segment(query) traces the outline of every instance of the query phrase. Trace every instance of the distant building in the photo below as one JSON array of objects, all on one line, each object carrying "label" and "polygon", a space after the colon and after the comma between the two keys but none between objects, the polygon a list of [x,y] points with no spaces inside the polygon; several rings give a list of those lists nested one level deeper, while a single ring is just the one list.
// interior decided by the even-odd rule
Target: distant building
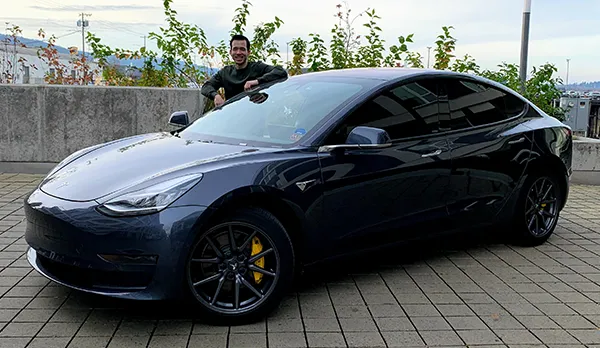
[{"label": "distant building", "polygon": [[[20,84],[46,84],[44,77],[47,73],[54,74],[55,70],[51,68],[38,57],[38,48],[30,47],[25,48],[11,45],[0,42],[0,79],[3,80],[5,79],[3,75],[7,72],[14,76],[12,81],[3,81],[6,82]],[[71,76],[76,77],[80,77],[77,70],[73,68],[73,62],[74,54],[57,53],[59,62],[71,69]],[[88,61],[90,72],[99,68],[96,62]],[[25,58],[24,66],[18,62],[21,58]],[[93,76],[92,81],[98,80],[102,76]],[[30,67],[33,64],[37,69]],[[76,49],[71,52],[76,52]]]}]

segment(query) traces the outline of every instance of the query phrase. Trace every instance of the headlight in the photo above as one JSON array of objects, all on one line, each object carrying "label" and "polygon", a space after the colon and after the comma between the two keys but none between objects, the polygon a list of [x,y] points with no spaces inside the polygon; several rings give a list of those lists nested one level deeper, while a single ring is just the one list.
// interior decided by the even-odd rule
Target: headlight
[{"label": "headlight", "polygon": [[191,174],[174,178],[154,184],[150,184],[142,187],[137,186],[131,190],[108,199],[109,200],[101,204],[98,208],[102,213],[113,216],[132,216],[158,212],[164,209],[180,197],[202,179],[203,174]]}]

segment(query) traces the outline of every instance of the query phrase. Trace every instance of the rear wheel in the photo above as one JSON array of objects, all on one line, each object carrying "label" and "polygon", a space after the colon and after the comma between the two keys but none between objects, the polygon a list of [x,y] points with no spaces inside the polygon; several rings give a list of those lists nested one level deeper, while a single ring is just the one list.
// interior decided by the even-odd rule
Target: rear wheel
[{"label": "rear wheel", "polygon": [[515,230],[516,243],[526,246],[536,246],[545,243],[552,234],[557,226],[562,200],[560,187],[556,179],[553,176],[543,175],[534,175],[527,179],[520,198],[516,213]]},{"label": "rear wheel", "polygon": [[186,268],[186,279],[189,292],[205,318],[212,323],[239,324],[260,320],[278,305],[292,282],[294,271],[294,253],[291,241],[285,229],[275,216],[262,209],[254,208],[239,210],[230,217],[214,226],[197,238],[188,257]]}]

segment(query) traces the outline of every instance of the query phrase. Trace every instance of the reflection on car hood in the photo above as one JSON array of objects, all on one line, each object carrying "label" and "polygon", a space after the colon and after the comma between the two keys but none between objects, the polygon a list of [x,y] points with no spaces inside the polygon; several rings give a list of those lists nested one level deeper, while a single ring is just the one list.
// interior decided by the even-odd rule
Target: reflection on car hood
[{"label": "reflection on car hood", "polygon": [[234,157],[251,155],[252,151],[248,147],[237,145],[213,144],[183,139],[167,133],[154,133],[124,139],[95,149],[72,161],[46,178],[40,185],[41,190],[56,197],[76,201],[88,201],[100,198],[123,188],[161,174],[192,166],[200,166]]}]

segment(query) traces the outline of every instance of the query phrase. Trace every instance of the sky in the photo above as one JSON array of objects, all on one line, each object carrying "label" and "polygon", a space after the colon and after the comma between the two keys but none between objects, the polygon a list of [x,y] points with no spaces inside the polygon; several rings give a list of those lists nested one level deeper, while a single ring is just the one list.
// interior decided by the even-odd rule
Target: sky
[{"label": "sky", "polygon": [[[428,46],[433,46],[437,36],[442,33],[442,26],[454,26],[452,34],[457,40],[456,55],[460,57],[467,53],[474,57],[482,68],[495,69],[502,61],[519,64],[524,0],[347,0],[352,13],[357,14],[369,8],[374,9],[381,18],[379,22],[386,45],[397,44],[397,36],[414,33],[414,42],[410,48],[421,53],[426,65]],[[162,0],[32,0],[4,1],[0,21],[19,25],[26,37],[36,38],[39,27],[59,37],[57,45],[81,47],[81,29],[76,25],[82,11],[89,14],[89,29],[111,47],[138,49],[144,44],[143,36],[165,25]],[[566,81],[567,59],[570,59],[569,82],[600,81],[600,28],[597,17],[600,12],[600,0],[532,0],[528,69],[549,62],[557,66],[559,76]],[[252,30],[259,22],[272,21],[277,15],[284,23],[272,38],[280,45],[282,60],[287,58],[286,42],[298,36],[308,40],[310,32],[319,32],[328,45],[331,29],[338,20],[333,16],[337,12],[336,5],[343,0],[306,0],[289,2],[272,0],[252,0],[248,22],[249,35],[252,40]],[[241,5],[241,0],[221,0],[217,2],[190,0],[173,0],[173,7],[182,21],[200,26],[206,32],[209,43],[216,44],[223,39],[228,40],[235,9]],[[355,21],[356,33],[365,34],[366,28],[361,26],[366,20],[364,16]],[[153,42],[147,39],[149,49],[157,49]],[[431,51],[431,62],[435,52]]]}]

